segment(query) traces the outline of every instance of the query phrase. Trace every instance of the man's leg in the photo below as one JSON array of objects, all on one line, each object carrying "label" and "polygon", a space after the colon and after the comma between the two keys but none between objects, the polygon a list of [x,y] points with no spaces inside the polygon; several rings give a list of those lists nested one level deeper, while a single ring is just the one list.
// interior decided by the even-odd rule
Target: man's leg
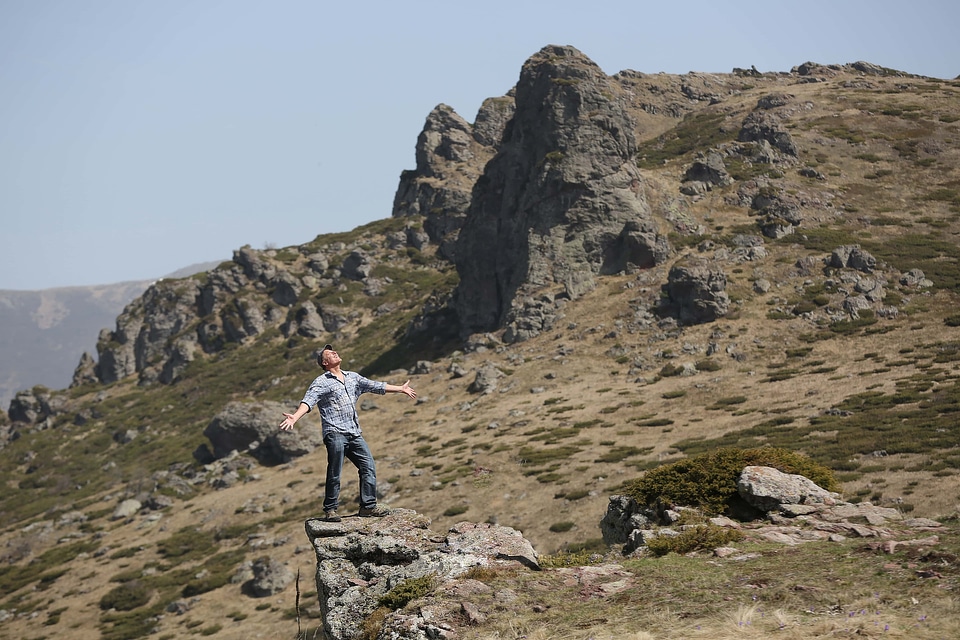
[{"label": "man's leg", "polygon": [[323,507],[324,512],[335,511],[339,507],[340,480],[345,452],[345,437],[340,434],[333,432],[324,437],[324,442],[327,452],[327,462],[325,488]]},{"label": "man's leg", "polygon": [[376,472],[374,459],[367,444],[362,436],[355,436],[350,438],[345,453],[346,457],[357,467],[360,485],[360,507],[369,509],[377,505],[376,482]]}]

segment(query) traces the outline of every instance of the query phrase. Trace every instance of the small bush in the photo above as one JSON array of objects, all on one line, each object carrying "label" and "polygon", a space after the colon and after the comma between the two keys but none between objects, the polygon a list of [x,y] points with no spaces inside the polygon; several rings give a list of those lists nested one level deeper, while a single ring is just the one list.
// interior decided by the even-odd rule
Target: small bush
[{"label": "small bush", "polygon": [[379,605],[392,610],[402,609],[410,602],[416,599],[424,597],[430,593],[436,586],[436,575],[429,574],[421,577],[409,579],[399,584],[382,596],[379,600]]},{"label": "small bush", "polygon": [[443,515],[448,517],[460,515],[466,512],[470,508],[466,505],[456,505],[445,510]]},{"label": "small bush", "polygon": [[698,507],[711,514],[727,513],[731,506],[731,501],[739,498],[735,482],[745,466],[769,466],[786,473],[803,475],[825,489],[836,492],[839,487],[831,470],[802,455],[785,449],[770,447],[752,449],[723,448],[711,453],[679,461],[650,470],[640,478],[626,483],[623,492],[633,498],[640,504],[654,507],[658,505],[680,505]]},{"label": "small bush", "polygon": [[131,581],[116,587],[104,595],[99,602],[99,607],[103,610],[114,609],[118,611],[129,611],[144,605],[148,603],[153,592],[146,585],[138,581]]},{"label": "small bush", "polygon": [[671,377],[678,376],[682,373],[683,369],[681,366],[677,366],[672,364],[667,364],[660,370],[659,375],[662,377]]},{"label": "small bush", "polygon": [[567,521],[550,524],[549,531],[556,533],[563,533],[569,531],[574,527],[574,523]]},{"label": "small bush", "polygon": [[721,369],[722,365],[718,361],[711,359],[701,359],[696,362],[695,366],[697,370],[702,372],[711,371],[717,371]]},{"label": "small bush", "polygon": [[710,408],[724,408],[745,403],[749,399],[745,396],[731,396],[731,397],[718,398]]},{"label": "small bush", "polygon": [[594,553],[588,550],[584,550],[576,552],[561,552],[551,555],[541,555],[538,559],[538,564],[543,568],[559,568],[585,566],[592,564],[597,564],[594,560]]},{"label": "small bush", "polygon": [[672,552],[679,554],[683,554],[698,550],[712,550],[729,543],[743,539],[743,534],[740,530],[726,528],[711,524],[691,526],[675,536],[657,536],[647,541],[647,548],[659,557]]}]

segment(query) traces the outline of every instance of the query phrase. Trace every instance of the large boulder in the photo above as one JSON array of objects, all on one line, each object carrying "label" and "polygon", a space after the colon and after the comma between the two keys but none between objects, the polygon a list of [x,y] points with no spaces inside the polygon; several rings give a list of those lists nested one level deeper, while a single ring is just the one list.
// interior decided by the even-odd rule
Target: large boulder
[{"label": "large boulder", "polygon": [[281,562],[275,559],[267,557],[262,557],[254,561],[252,565],[252,579],[244,586],[244,590],[253,597],[269,597],[282,591],[293,582],[294,576],[291,570]]},{"label": "large boulder", "polygon": [[737,139],[742,142],[767,142],[775,149],[789,157],[796,158],[798,154],[798,149],[790,134],[783,125],[780,118],[769,110],[771,106],[770,97],[764,97],[759,101],[756,109],[745,118]]},{"label": "large boulder", "polygon": [[[380,599],[393,589],[418,579],[432,581],[430,611],[435,615],[397,611],[387,616],[378,637],[409,638],[431,638],[456,637],[456,630],[438,620],[455,620],[462,607],[462,599],[457,595],[469,581],[463,575],[471,569],[479,567],[539,570],[537,554],[530,543],[516,530],[498,525],[463,522],[453,526],[445,535],[429,530],[430,520],[411,510],[397,509],[383,518],[346,518],[338,524],[312,518],[305,522],[305,530],[317,556],[316,586],[326,637],[341,640],[360,637],[364,620],[378,608]],[[412,628],[416,635],[407,635]]]},{"label": "large boulder", "polygon": [[871,273],[877,268],[877,261],[875,257],[859,245],[845,245],[835,248],[832,252],[828,262],[828,266],[836,268],[848,268],[853,269],[867,273]]},{"label": "large boulder", "polygon": [[[727,171],[721,154],[716,151],[712,151],[696,159],[686,171],[683,177],[683,182],[690,182],[703,186],[704,189],[708,190],[716,186],[726,186],[733,183],[733,179]],[[698,192],[699,188],[695,187],[683,192],[690,194]]]},{"label": "large boulder", "polygon": [[673,266],[668,275],[668,282],[663,288],[665,296],[661,309],[661,313],[674,316],[683,324],[699,324],[713,321],[727,314],[729,310],[730,300],[725,290],[727,282],[726,277],[722,270],[713,266],[709,261],[699,258],[690,258]]},{"label": "large boulder", "polygon": [[322,445],[322,439],[319,427],[301,423],[293,431],[281,431],[278,427],[283,413],[289,411],[289,407],[273,402],[265,402],[257,404],[231,402],[208,424],[203,433],[210,440],[213,456],[218,459],[225,457],[234,451],[248,452],[263,465],[274,465],[288,462],[294,458],[305,455]]},{"label": "large boulder", "polygon": [[742,471],[737,482],[738,493],[749,504],[765,512],[776,511],[784,504],[823,504],[832,506],[841,502],[841,495],[826,490],[802,475],[784,473],[774,468],[758,466],[747,466]]},{"label": "large boulder", "polygon": [[53,393],[40,385],[31,390],[18,391],[10,402],[7,414],[11,421],[35,424],[41,423],[63,411],[65,400],[64,395]]}]

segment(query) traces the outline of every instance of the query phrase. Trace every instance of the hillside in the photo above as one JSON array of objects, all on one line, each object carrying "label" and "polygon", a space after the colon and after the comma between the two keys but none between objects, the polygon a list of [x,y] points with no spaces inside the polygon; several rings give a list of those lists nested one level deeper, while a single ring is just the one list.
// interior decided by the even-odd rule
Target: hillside
[{"label": "hillside", "polygon": [[[960,584],[956,527],[960,461],[958,364],[960,360],[960,84],[864,64],[800,65],[783,73],[604,74],[576,49],[548,47],[527,61],[514,92],[486,101],[472,125],[443,105],[430,114],[417,146],[417,169],[403,173],[391,218],[279,250],[238,249],[232,260],[205,274],[155,284],[125,310],[69,391],[40,393],[0,426],[0,549],[8,566],[0,570],[0,637],[176,638],[194,634],[217,638],[294,637],[297,629],[294,586],[266,599],[243,595],[244,564],[266,555],[299,572],[307,638],[319,625],[312,578],[316,560],[304,537],[303,520],[319,514],[325,463],[318,451],[269,466],[244,453],[210,461],[203,454],[205,427],[232,402],[293,410],[317,370],[310,353],[332,341],[350,369],[399,384],[409,377],[420,399],[365,396],[360,419],[377,460],[383,502],[428,516],[437,532],[463,520],[498,523],[519,530],[541,554],[607,551],[598,528],[611,496],[647,469],[724,446],[778,446],[801,452],[835,471],[847,501],[868,501],[947,524],[936,552],[869,555],[860,542],[755,548],[765,565],[722,565],[709,556],[628,559],[622,566],[639,583],[630,594],[580,601],[561,573],[480,577],[523,598],[492,603],[467,637],[743,637],[745,619],[764,637],[757,606],[778,611],[785,637],[880,636],[886,624],[894,637],[949,637],[956,632],[953,592]],[[118,585],[135,585],[147,598],[124,611],[99,606]],[[860,626],[838,614],[875,607],[879,617]],[[357,484],[348,466],[342,496],[352,500]],[[131,497],[143,507],[125,515],[115,509]],[[922,581],[916,573],[934,568],[939,578]]]}]

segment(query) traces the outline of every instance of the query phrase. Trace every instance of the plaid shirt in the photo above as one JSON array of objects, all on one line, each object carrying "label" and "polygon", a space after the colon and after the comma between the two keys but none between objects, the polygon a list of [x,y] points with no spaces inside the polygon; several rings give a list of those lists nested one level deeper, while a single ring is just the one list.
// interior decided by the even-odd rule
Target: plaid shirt
[{"label": "plaid shirt", "polygon": [[354,435],[361,433],[356,406],[356,402],[361,394],[368,392],[385,395],[385,383],[372,381],[352,371],[343,371],[344,382],[341,382],[332,372],[325,372],[314,380],[308,388],[301,402],[307,405],[309,409],[318,405],[322,424],[322,436],[332,431]]}]

